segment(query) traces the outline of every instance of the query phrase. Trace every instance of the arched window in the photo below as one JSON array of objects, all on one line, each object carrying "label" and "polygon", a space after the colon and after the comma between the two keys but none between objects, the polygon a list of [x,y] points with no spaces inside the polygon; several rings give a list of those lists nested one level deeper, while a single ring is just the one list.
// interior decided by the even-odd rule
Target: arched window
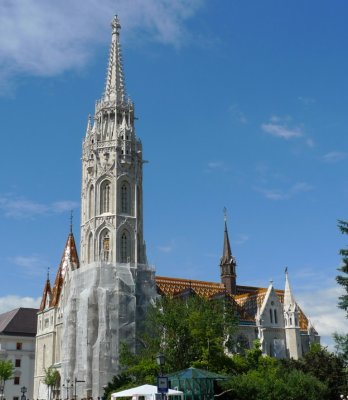
[{"label": "arched window", "polygon": [[269,311],[270,315],[270,323],[273,323],[273,312],[272,311],[274,310],[270,309]]},{"label": "arched window", "polygon": [[100,214],[105,213],[110,211],[110,199],[111,185],[109,181],[104,181],[101,186],[100,189],[101,193],[100,194]]},{"label": "arched window", "polygon": [[120,243],[120,261],[121,263],[125,263],[130,262],[130,242],[129,235],[127,231],[124,231],[121,236]]},{"label": "arched window", "polygon": [[89,263],[93,261],[93,237],[92,233],[90,233],[88,238],[87,249],[87,262]]},{"label": "arched window", "polygon": [[88,199],[88,217],[89,219],[93,217],[94,215],[94,187],[95,186],[91,185],[89,190]]},{"label": "arched window", "polygon": [[278,322],[277,314],[277,310],[275,308],[274,311],[274,321],[276,325]]},{"label": "arched window", "polygon": [[128,182],[123,182],[121,186],[121,212],[129,214],[130,212],[130,184],[129,186]]},{"label": "arched window", "polygon": [[109,231],[106,229],[105,229],[100,236],[100,260],[103,261],[110,261],[110,238]]}]

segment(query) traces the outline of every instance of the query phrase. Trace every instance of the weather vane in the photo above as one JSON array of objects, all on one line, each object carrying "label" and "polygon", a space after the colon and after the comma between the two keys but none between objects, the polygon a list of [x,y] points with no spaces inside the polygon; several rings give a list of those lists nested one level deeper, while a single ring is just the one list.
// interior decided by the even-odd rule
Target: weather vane
[{"label": "weather vane", "polygon": [[225,223],[227,220],[227,208],[225,207],[223,208],[224,218]]},{"label": "weather vane", "polygon": [[72,233],[73,219],[73,210],[71,210],[70,217],[70,233]]}]

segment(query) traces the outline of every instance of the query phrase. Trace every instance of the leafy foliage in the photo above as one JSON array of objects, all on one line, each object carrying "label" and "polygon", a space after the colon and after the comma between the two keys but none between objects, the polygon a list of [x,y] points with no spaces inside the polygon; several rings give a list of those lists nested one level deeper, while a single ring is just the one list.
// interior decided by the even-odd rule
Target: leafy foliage
[{"label": "leafy foliage", "polygon": [[44,382],[47,386],[49,391],[49,398],[51,398],[52,392],[52,388],[53,388],[58,384],[60,376],[58,371],[52,366],[51,366],[47,369],[45,369],[45,373]]},{"label": "leafy foliage", "polygon": [[111,382],[110,381],[104,390],[104,393],[102,399],[103,400],[107,400],[111,398],[111,394],[116,391],[119,391],[127,388],[132,385],[131,384],[131,379],[127,376],[123,374],[119,374],[121,375],[114,376]]},{"label": "leafy foliage", "polygon": [[347,375],[344,367],[344,363],[341,358],[330,352],[319,344],[313,344],[310,351],[304,355],[300,360],[284,360],[283,365],[291,369],[297,369],[305,373],[310,374],[315,377],[321,382],[327,386],[328,390],[327,395],[322,399],[332,399],[339,398],[339,394],[347,392]]},{"label": "leafy foliage", "polygon": [[192,366],[211,370],[217,372],[228,371],[232,366],[232,359],[225,353],[225,348],[234,346],[231,339],[236,331],[237,322],[232,304],[228,301],[223,299],[209,300],[200,297],[192,296],[185,299],[174,299],[166,297],[158,299],[148,310],[144,333],[138,340],[138,351],[135,356],[125,345],[121,352],[120,360],[125,374],[132,377],[133,383],[154,383],[155,379],[159,372],[159,368],[156,362],[156,355],[160,352],[164,353],[165,359],[164,372],[168,373],[184,369]]},{"label": "leafy foliage", "polygon": [[11,360],[0,360],[0,381],[4,383],[8,380],[12,378],[14,370],[14,368],[13,364]]},{"label": "leafy foliage", "polygon": [[[338,306],[342,309],[346,311],[348,318],[348,260],[348,248],[339,250],[339,252],[342,257],[342,266],[337,269],[345,275],[340,275],[336,276],[337,283],[343,287],[346,293],[339,297],[339,301]],[[340,220],[338,222],[338,226],[342,234],[348,234],[348,222]]]}]

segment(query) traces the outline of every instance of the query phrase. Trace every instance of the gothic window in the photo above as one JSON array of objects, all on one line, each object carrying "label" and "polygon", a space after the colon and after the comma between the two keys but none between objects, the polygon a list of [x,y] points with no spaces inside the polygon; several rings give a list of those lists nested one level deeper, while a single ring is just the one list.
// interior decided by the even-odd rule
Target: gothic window
[{"label": "gothic window", "polygon": [[110,261],[110,237],[109,232],[108,230],[104,230],[101,235],[100,238],[100,259],[107,262]]},{"label": "gothic window", "polygon": [[271,309],[269,310],[270,314],[270,323],[273,323],[273,312],[272,311],[274,310]]},{"label": "gothic window", "polygon": [[122,183],[121,188],[121,212],[129,214],[130,212],[130,185],[126,181]]},{"label": "gothic window", "polygon": [[104,181],[101,186],[100,206],[100,214],[105,213],[110,211],[110,199],[111,185],[109,181]]},{"label": "gothic window", "polygon": [[274,321],[276,325],[278,322],[277,314],[277,310],[275,308],[274,313]]},{"label": "gothic window", "polygon": [[94,213],[94,187],[95,186],[91,185],[89,190],[88,201],[88,217],[89,219],[93,217]]},{"label": "gothic window", "polygon": [[129,235],[127,231],[124,231],[121,236],[120,251],[120,259],[121,263],[126,263],[130,261],[130,242]]},{"label": "gothic window", "polygon": [[90,233],[88,238],[87,251],[87,262],[89,263],[93,261],[92,256],[93,258],[93,237],[92,233]]}]

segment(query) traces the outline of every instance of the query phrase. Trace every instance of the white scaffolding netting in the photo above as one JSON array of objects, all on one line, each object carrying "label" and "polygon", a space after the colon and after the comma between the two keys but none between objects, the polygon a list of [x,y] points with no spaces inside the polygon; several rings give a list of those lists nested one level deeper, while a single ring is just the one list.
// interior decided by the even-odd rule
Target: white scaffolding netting
[{"label": "white scaffolding netting", "polygon": [[[113,377],[119,373],[119,351],[121,343],[126,342],[134,349],[137,330],[143,321],[149,301],[156,296],[155,289],[154,269],[142,264],[121,264],[113,265],[109,263],[95,262],[74,271],[66,277],[63,290],[64,294],[64,300],[61,365],[61,379],[62,384],[68,380],[73,383],[75,379],[86,382],[79,383],[73,389],[79,398],[86,396],[96,398],[103,394],[103,388]],[[66,393],[62,392],[63,398]]]}]

